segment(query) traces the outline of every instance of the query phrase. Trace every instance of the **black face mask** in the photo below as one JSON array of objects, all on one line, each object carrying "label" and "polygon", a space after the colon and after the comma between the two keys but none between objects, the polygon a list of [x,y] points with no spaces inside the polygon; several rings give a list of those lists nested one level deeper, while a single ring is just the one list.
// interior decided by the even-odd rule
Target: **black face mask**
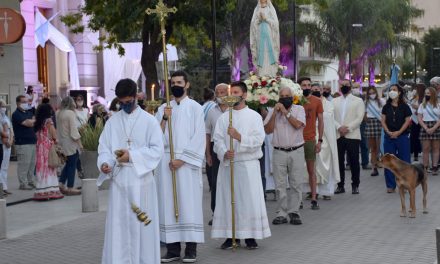
[{"label": "black face mask", "polygon": [[328,98],[330,96],[330,92],[326,92],[328,91],[322,93],[322,95],[326,98]]},{"label": "black face mask", "polygon": [[341,89],[342,94],[346,95],[347,94],[350,92],[351,88],[350,86],[342,86]]},{"label": "black face mask", "polygon": [[182,97],[185,91],[184,92],[184,87],[178,86],[172,86],[171,88],[171,92],[175,98],[179,98]]},{"label": "black face mask", "polygon": [[303,90],[303,94],[306,98],[307,97],[311,94],[311,89],[305,89]]},{"label": "black face mask", "polygon": [[285,98],[281,98],[279,99],[279,103],[280,103],[287,109],[288,109],[292,106],[293,102],[293,97],[283,97]]},{"label": "black face mask", "polygon": [[314,91],[313,93],[312,91],[312,95],[317,97],[321,97],[321,92],[319,91]]},{"label": "black face mask", "polygon": [[425,99],[428,103],[430,100],[431,96],[425,96]]}]

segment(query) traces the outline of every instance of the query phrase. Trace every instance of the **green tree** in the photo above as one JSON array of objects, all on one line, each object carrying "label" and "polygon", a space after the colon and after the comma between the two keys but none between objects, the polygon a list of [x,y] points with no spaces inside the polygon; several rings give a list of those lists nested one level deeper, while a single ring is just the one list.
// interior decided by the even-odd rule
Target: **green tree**
[{"label": "green tree", "polygon": [[[84,32],[83,20],[88,21],[86,26],[92,30],[101,32],[100,45],[94,48],[99,51],[105,48],[118,48],[120,56],[124,54],[124,49],[119,43],[123,42],[142,41],[142,55],[141,62],[144,73],[147,77],[147,86],[158,82],[155,64],[162,50],[162,45],[159,21],[155,15],[148,16],[144,11],[148,8],[154,8],[158,1],[154,0],[132,0],[128,1],[120,0],[111,1],[99,0],[86,0],[84,5],[79,7],[78,11],[62,17],[62,21],[75,33]],[[179,9],[176,14],[170,14],[167,21],[167,42],[175,44],[185,52],[186,56],[184,62],[191,67],[206,56],[206,50],[211,49],[210,37],[209,33],[211,24],[210,19],[210,1],[204,1],[190,0],[186,1],[172,0],[166,0],[168,7],[175,6]],[[225,7],[222,3],[218,3],[217,18],[220,23],[224,19]]]},{"label": "green tree", "polygon": [[435,28],[430,30],[424,35],[423,40],[425,55],[425,59],[423,64],[428,73],[427,77],[428,81],[435,76],[440,76],[440,50],[434,48],[440,48],[440,28]]},{"label": "green tree", "polygon": [[[318,28],[318,35],[311,39],[312,43],[319,49],[321,55],[331,58],[337,58],[339,61],[339,67],[338,72],[340,79],[344,79],[350,65],[347,65],[346,60],[349,49],[350,39],[352,40],[352,68],[357,69],[362,68],[357,66],[362,65],[366,59],[370,62],[370,67],[374,65],[377,60],[383,63],[389,62],[391,56],[387,56],[390,47],[396,44],[396,35],[411,30],[411,21],[418,16],[422,15],[422,11],[412,6],[410,0],[372,0],[368,1],[358,0],[324,0],[316,8],[319,18],[317,22]],[[351,24],[363,24],[362,28],[353,28]],[[357,70],[357,75],[363,74]]]}]

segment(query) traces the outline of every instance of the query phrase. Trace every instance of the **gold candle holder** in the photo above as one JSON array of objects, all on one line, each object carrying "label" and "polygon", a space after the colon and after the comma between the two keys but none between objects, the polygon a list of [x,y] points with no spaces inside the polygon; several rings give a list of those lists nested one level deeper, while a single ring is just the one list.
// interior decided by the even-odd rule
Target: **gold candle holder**
[{"label": "gold candle holder", "polygon": [[161,106],[162,105],[162,101],[156,100],[146,100],[145,103],[148,112],[154,115],[157,108]]},{"label": "gold candle holder", "polygon": [[[234,251],[237,247],[236,236],[235,211],[235,199],[234,168],[234,159],[230,159],[230,165],[231,197],[231,207],[232,235],[232,247]],[[229,107],[229,128],[233,128],[233,108],[236,103],[240,102],[240,98],[235,96],[227,95],[229,96],[222,97],[222,101],[223,103],[228,105]],[[233,140],[232,136],[231,138],[230,136],[230,145],[229,149],[230,151],[234,151]]]}]

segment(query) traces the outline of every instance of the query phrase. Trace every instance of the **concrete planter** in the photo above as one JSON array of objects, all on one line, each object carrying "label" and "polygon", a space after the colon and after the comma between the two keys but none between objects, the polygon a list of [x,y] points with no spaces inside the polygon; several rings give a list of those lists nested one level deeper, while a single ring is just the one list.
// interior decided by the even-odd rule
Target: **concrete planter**
[{"label": "concrete planter", "polygon": [[[97,167],[97,159],[98,155],[97,151],[89,151],[85,150],[81,153],[80,157],[83,170],[85,177],[85,179],[96,179],[98,178],[100,173]],[[103,185],[99,188],[102,189],[108,189],[109,187],[109,181],[107,181],[103,183]]]},{"label": "concrete planter", "polygon": [[89,151],[85,150],[81,153],[80,157],[83,170],[86,179],[94,179],[98,178],[100,172],[99,171],[97,167],[97,159],[98,155],[97,151]]}]

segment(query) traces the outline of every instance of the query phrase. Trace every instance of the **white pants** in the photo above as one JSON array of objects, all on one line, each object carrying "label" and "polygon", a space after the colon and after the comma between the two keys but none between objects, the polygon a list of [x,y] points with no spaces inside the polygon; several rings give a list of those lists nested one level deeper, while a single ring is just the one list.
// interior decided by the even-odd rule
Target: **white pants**
[{"label": "white pants", "polygon": [[3,160],[1,165],[0,174],[0,183],[4,184],[3,185],[3,189],[6,190],[8,189],[7,183],[8,173],[9,164],[11,152],[11,148],[7,148],[4,144],[2,145],[3,149]]},{"label": "white pants", "polygon": [[[277,208],[277,216],[287,217],[288,213],[298,213],[302,197],[302,192],[300,186],[304,177],[305,170],[304,147],[288,152],[274,149],[272,162],[273,173],[275,181],[276,189],[279,198]],[[290,192],[287,192],[287,184],[286,180],[291,188]]]}]

